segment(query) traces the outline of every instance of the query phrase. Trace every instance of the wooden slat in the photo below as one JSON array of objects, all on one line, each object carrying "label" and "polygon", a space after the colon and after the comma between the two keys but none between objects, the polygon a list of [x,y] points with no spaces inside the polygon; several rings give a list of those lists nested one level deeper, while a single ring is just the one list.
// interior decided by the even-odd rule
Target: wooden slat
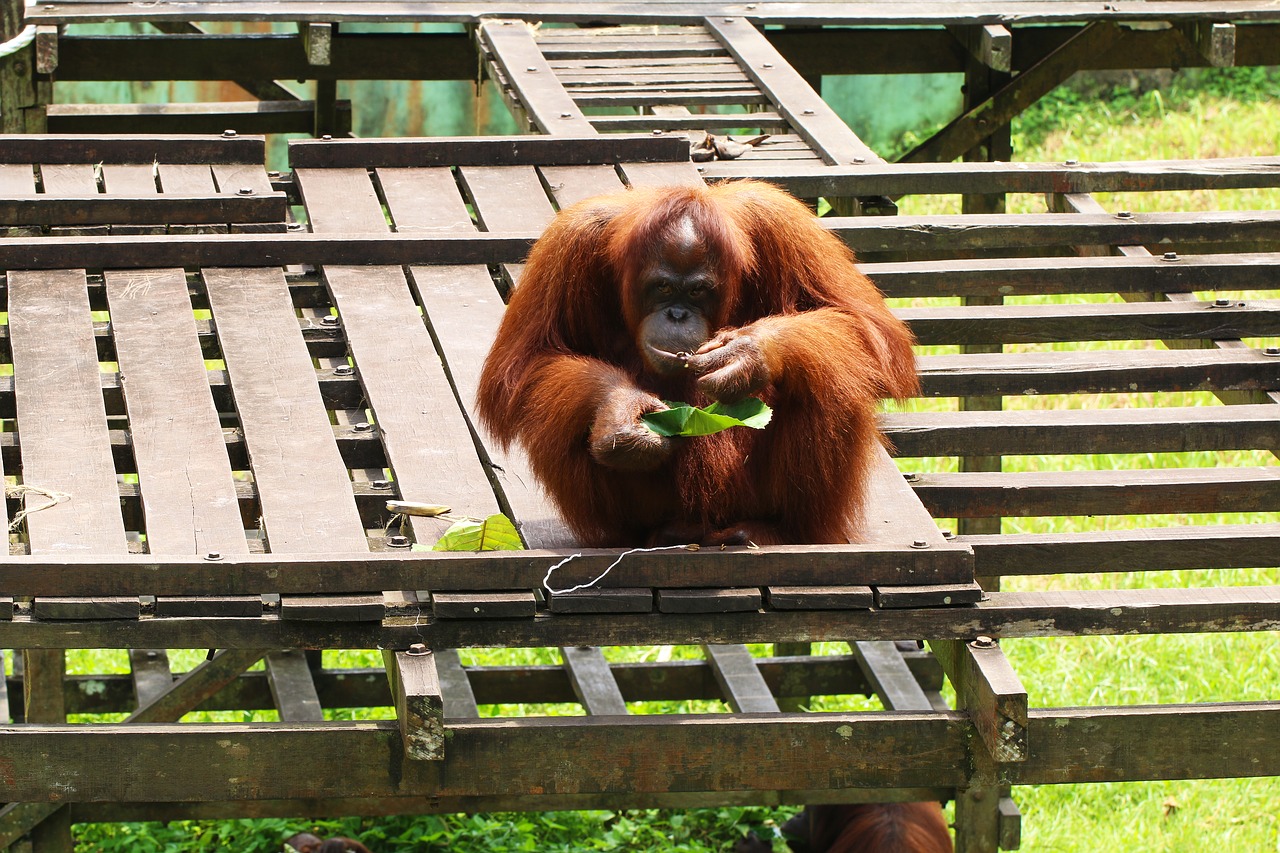
[{"label": "wooden slat", "polygon": [[932,704],[904,659],[895,642],[887,641],[859,641],[850,644],[860,667],[887,711],[933,711]]},{"label": "wooden slat", "polygon": [[874,593],[870,587],[862,586],[797,587],[779,586],[771,586],[766,589],[768,606],[773,609],[784,610],[868,609],[874,605]]},{"label": "wooden slat", "polygon": [[[338,310],[360,379],[375,417],[402,499],[448,505],[459,515],[483,518],[498,511],[498,506],[488,479],[478,460],[472,436],[441,366],[434,344],[411,293],[403,272],[396,268],[329,266],[324,267],[323,274]],[[296,174],[315,231],[385,232],[388,227],[364,170],[298,170]],[[448,521],[413,517],[409,518],[418,543],[431,545],[448,526]]]},{"label": "wooden slat", "polygon": [[922,475],[914,484],[917,494],[937,517],[1083,515],[1222,512],[1272,512],[1280,510],[1280,467],[1230,468],[1170,468],[1106,471],[1060,471],[1041,473],[970,473]]},{"label": "wooden slat", "polygon": [[[948,607],[975,603],[984,599],[986,595],[981,587],[976,583],[944,584],[902,586],[879,586],[874,588],[878,607],[884,609],[893,609],[915,607]],[[987,516],[993,513],[982,513]]]},{"label": "wooden slat", "polygon": [[1024,343],[1075,341],[1198,339],[1226,339],[1280,335],[1280,301],[1252,300],[1227,300],[1225,305],[1199,301],[1180,303],[1077,304],[1036,306],[1020,305],[988,306],[954,306],[922,309],[904,308],[895,312],[909,323],[919,343],[926,345],[951,344]]},{"label": "wooden slat", "polygon": [[1268,404],[1248,406],[1159,407],[1122,409],[1008,410],[1001,412],[946,412],[886,413],[880,417],[880,426],[900,456],[919,456],[1002,453],[1006,455],[1055,454],[1076,452],[1101,453],[1168,453],[1206,450],[1273,449],[1280,447],[1280,407]]},{"label": "wooden slat", "polygon": [[432,612],[438,619],[477,619],[530,618],[536,614],[537,602],[533,592],[512,592],[462,592],[454,593],[434,592],[432,596]]},{"label": "wooden slat", "polygon": [[747,612],[757,610],[761,607],[762,599],[760,590],[755,588],[733,588],[731,589],[660,589],[657,594],[657,602],[658,610],[664,613],[718,613]]},{"label": "wooden slat", "polygon": [[535,42],[529,26],[523,20],[491,19],[483,22],[478,29],[478,38],[492,50],[491,58],[532,124],[542,133],[557,135],[591,135],[596,131],[565,90]]},{"label": "wooden slat", "polygon": [[155,554],[249,553],[218,413],[213,403],[185,277],[181,270],[143,270],[131,272],[107,272],[105,277],[118,358],[125,379],[123,388],[146,519],[148,552]]},{"label": "wooden slat", "polygon": [[606,137],[594,136],[572,137],[528,136],[454,139],[296,140],[289,142],[289,157],[294,168],[334,167],[338,168],[445,167],[489,166],[500,164],[512,166],[583,165],[611,164],[620,160],[647,162],[688,161],[687,143],[681,138],[632,134]]},{"label": "wooden slat", "polygon": [[239,135],[234,137],[186,135],[78,135],[73,137],[60,134],[21,134],[0,137],[0,163],[100,164],[105,163],[212,163],[239,162],[262,164],[265,153],[265,139],[260,136]]},{"label": "wooden slat", "polygon": [[[283,222],[288,201],[283,193],[269,193],[251,196],[203,194],[147,197],[122,193],[112,196],[98,195],[66,194],[55,199],[46,199],[43,195],[28,199],[0,198],[0,223],[17,225],[60,226],[88,226],[132,222],[151,223],[174,222],[182,223]],[[165,233],[162,226],[156,233]]]},{"label": "wooden slat", "polygon": [[247,445],[262,509],[263,523],[272,551],[295,553],[357,552],[367,550],[364,530],[353,499],[347,469],[338,452],[310,358],[301,335],[283,275],[279,270],[205,270],[203,276],[218,330],[220,343],[234,389],[235,404]]},{"label": "wooden slat", "polygon": [[982,638],[970,643],[951,641],[930,643],[930,647],[939,660],[956,689],[958,706],[968,712],[979,736],[993,759],[1000,765],[1027,760],[1029,748],[1027,730],[1028,717],[1027,692],[998,644],[989,638]]},{"label": "wooden slat", "polygon": [[778,703],[761,674],[753,657],[743,644],[704,644],[702,648],[726,702],[736,713],[777,713],[779,709]]},{"label": "wooden slat", "polygon": [[750,79],[768,96],[791,127],[829,164],[875,162],[882,159],[857,137],[813,88],[782,57],[763,35],[745,18],[720,18],[712,16],[706,19],[706,26],[737,60]]},{"label": "wooden slat", "polygon": [[324,720],[323,710],[304,654],[299,650],[269,652],[265,658],[267,676],[274,703],[282,722],[315,722]]},{"label": "wooden slat", "polygon": [[624,698],[600,648],[570,646],[561,648],[563,662],[579,702],[589,715],[624,715],[628,713]]},{"label": "wooden slat", "polygon": [[479,716],[476,699],[466,671],[461,664],[457,650],[452,649],[440,649],[435,652],[436,666],[441,688],[444,716],[448,718],[475,718]]},{"label": "wooden slat", "polygon": [[1280,358],[1269,357],[1256,349],[1220,351],[1137,351],[1123,350],[939,356],[926,356],[919,359],[924,396],[962,396],[976,394],[1027,395],[1031,394],[1108,393],[1189,390],[1262,390],[1280,388]]}]

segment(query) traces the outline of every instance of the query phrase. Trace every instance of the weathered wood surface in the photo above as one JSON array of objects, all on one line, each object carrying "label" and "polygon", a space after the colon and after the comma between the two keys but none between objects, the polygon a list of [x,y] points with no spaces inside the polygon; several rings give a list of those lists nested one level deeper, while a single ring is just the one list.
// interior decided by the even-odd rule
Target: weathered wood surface
[{"label": "weathered wood surface", "polygon": [[[157,801],[236,800],[247,795],[236,781],[245,751],[261,757],[253,798],[342,798],[359,789],[372,797],[436,796],[446,800],[483,795],[512,797],[537,788],[554,804],[557,795],[591,793],[717,792],[822,789],[833,784],[842,787],[965,785],[967,723],[960,713],[783,714],[758,722],[712,716],[564,718],[453,721],[446,762],[394,762],[402,747],[395,723],[332,722],[316,732],[281,724],[178,726],[97,726],[78,732],[37,726],[4,728],[0,756],[13,763],[12,797],[35,801],[49,798],[46,772],[77,781],[65,800]],[[1274,702],[1213,705],[1140,706],[1103,709],[1037,709],[1028,714],[1028,760],[1002,767],[1001,779],[1018,784],[1275,775],[1280,769],[1273,741],[1280,709]],[[346,760],[298,775],[291,756],[316,753],[321,742]],[[132,762],[191,768],[179,778],[102,772]],[[713,759],[726,745],[756,760],[726,764]],[[588,759],[605,751],[613,757],[608,763]],[[777,742],[791,743],[793,749],[773,749]],[[401,767],[401,774],[389,776],[387,766]],[[618,765],[630,771],[619,778]]]},{"label": "weathered wood surface", "polygon": [[[121,2],[73,2],[35,8],[26,17],[36,23],[98,22],[115,20],[174,21],[313,21],[317,22],[476,21],[480,17],[526,17],[532,21],[557,21],[642,22],[693,23],[706,16],[741,10],[716,2],[683,3],[651,2],[640,4],[599,3],[582,0],[543,0],[521,4],[446,2],[424,9],[419,3],[382,0],[286,0],[272,3],[160,0],[142,7]],[[1132,8],[1120,7],[1110,10],[1077,0],[1022,0],[1000,4],[976,2],[900,4],[815,2],[772,2],[747,10],[751,19],[760,23],[889,24],[966,24],[1015,23],[1030,24],[1101,19],[1169,21],[1201,18],[1222,21],[1268,21],[1280,16],[1270,4],[1261,0],[1232,0],[1226,3],[1151,1]]]},{"label": "weathered wood surface", "polygon": [[142,164],[165,163],[262,163],[265,155],[265,138],[258,136],[242,136],[237,134],[202,137],[197,135],[79,135],[72,137],[56,134],[21,134],[0,136],[0,164],[27,164],[36,163],[93,165],[103,163],[127,163]]},{"label": "weathered wood surface", "polygon": [[688,160],[687,142],[681,137],[632,134],[603,138],[590,136],[568,137],[529,136],[513,137],[477,137],[462,139],[403,138],[368,140],[298,140],[290,142],[289,155],[293,168],[422,168],[429,167],[587,165],[613,164],[621,161],[668,162]]},{"label": "weathered wood surface", "polygon": [[149,647],[296,648],[303,647],[348,648],[404,647],[420,641],[433,648],[680,644],[694,636],[711,643],[791,642],[896,639],[905,635],[946,639],[967,639],[981,635],[993,637],[1103,635],[1138,633],[1234,632],[1280,629],[1280,587],[1245,587],[987,594],[985,600],[968,607],[906,607],[894,610],[857,610],[720,612],[580,615],[540,614],[531,618],[437,619],[425,613],[391,617],[378,622],[303,622],[274,618],[170,619],[50,622],[40,620],[0,622],[0,640],[6,647],[59,648],[71,645],[87,648]]},{"label": "weathered wood surface", "polygon": [[405,755],[413,760],[438,760],[444,757],[446,747],[444,725],[445,704],[442,698],[442,683],[437,671],[435,657],[429,649],[419,645],[407,651],[383,650],[385,666],[390,686],[392,703],[395,708]]}]

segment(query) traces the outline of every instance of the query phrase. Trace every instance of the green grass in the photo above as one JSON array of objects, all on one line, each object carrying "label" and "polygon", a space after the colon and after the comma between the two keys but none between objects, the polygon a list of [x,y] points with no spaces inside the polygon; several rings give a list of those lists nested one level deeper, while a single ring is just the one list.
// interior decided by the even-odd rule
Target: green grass
[{"label": "green grass", "polygon": [[[127,851],[276,850],[281,839],[300,829],[359,837],[379,853],[404,850],[503,851],[538,850],[722,851],[743,830],[786,818],[787,810],[729,808],[712,810],[424,816],[334,821],[272,820],[78,826],[79,850]],[[1044,99],[1014,124],[1017,159],[1091,161],[1274,155],[1280,135],[1280,71],[1235,69],[1182,74],[1161,91],[1138,91],[1123,87],[1085,95],[1067,88]],[[1135,853],[1194,853],[1198,851],[1280,851],[1280,779],[1247,779],[1055,786],[1014,790],[1023,815],[1023,851],[1131,851]],[[1033,707],[1224,701],[1273,700],[1280,694],[1280,647],[1272,633],[1006,640],[1002,645],[1025,684]],[[1280,583],[1280,570],[1251,570],[1097,574],[1008,579],[1005,589],[1095,589]],[[1259,452],[1044,456],[1006,458],[1007,471],[1070,470],[1277,464],[1273,455]],[[1280,189],[1098,196],[1106,208],[1140,211],[1280,209]],[[1004,521],[1005,532],[1079,531],[1195,523],[1248,523],[1257,517],[1226,516],[1017,518]],[[1008,397],[1007,407],[1217,405],[1209,394],[1115,395],[1088,398]],[[552,650],[470,650],[463,661],[476,664],[559,663]],[[643,647],[606,650],[611,660],[681,659],[698,655],[695,647]],[[121,654],[86,652],[71,656],[77,671],[128,671]],[[917,197],[902,200],[903,213],[958,212],[958,197]],[[722,708],[718,702],[638,703],[635,713],[706,712]],[[873,698],[823,697],[815,700],[814,710],[870,710],[880,707]],[[485,714],[581,714],[577,705],[484,707]],[[378,666],[381,657],[374,653],[327,652],[329,666]],[[902,460],[907,470],[955,471],[954,458]],[[386,718],[389,709],[331,710],[332,718]],[[1013,196],[1010,211],[1043,212],[1042,198]],[[207,718],[273,720],[274,712],[236,713]],[[954,401],[916,401],[912,408],[953,407]],[[1148,346],[1139,342],[1090,346]],[[843,651],[837,644],[824,644],[828,652]]]}]

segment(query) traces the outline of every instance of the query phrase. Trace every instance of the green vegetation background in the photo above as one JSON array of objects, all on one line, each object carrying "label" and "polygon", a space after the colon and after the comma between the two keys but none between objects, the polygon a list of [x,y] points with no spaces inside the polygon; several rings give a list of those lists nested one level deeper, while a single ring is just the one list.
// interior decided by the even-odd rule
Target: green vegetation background
[{"label": "green vegetation background", "polygon": [[[490,851],[724,851],[749,826],[764,831],[791,810],[727,808],[711,810],[459,815],[333,820],[238,820],[76,826],[79,851],[279,851],[282,839],[301,829],[358,837],[378,853],[415,850]],[[1128,85],[1062,89],[1038,103],[1014,124],[1015,157],[1024,160],[1130,160],[1275,155],[1280,134],[1280,69],[1235,69],[1179,74],[1157,91]],[[1269,779],[1051,786],[1014,790],[1024,817],[1022,849],[1030,853],[1086,851],[1280,851],[1280,780]],[[1277,699],[1280,695],[1280,651],[1272,634],[1186,635],[1007,641],[1003,645],[1028,689],[1033,707]],[[1122,587],[1280,584],[1280,570],[1241,570],[1016,579],[1006,589]],[[1009,458],[1005,470],[1135,467],[1277,464],[1274,457],[1260,453]],[[1133,210],[1280,209],[1280,190],[1242,190],[1127,196],[1122,205]],[[1006,520],[1006,532],[1134,527],[1178,523],[1178,519],[1107,518]],[[479,651],[464,659],[468,663],[559,663],[553,650]],[[71,661],[81,672],[128,671],[123,660],[108,659],[109,653],[86,652]],[[655,648],[610,650],[613,659],[639,660],[697,655],[694,649]],[[958,198],[904,199],[904,213],[957,212]],[[377,666],[381,658],[357,653],[326,653],[327,666]],[[577,706],[486,709],[490,713],[581,713]],[[823,701],[821,708],[878,708],[874,700]],[[1043,211],[1040,198],[1011,197],[1010,210]],[[945,470],[951,460],[906,460],[903,467]],[[296,756],[300,775],[313,763],[342,759],[336,756]],[[273,719],[273,713],[215,715],[230,721]],[[1185,405],[1213,405],[1205,396],[1186,395]],[[390,717],[389,709],[366,709],[357,716]],[[1111,399],[1101,405],[1141,405],[1143,400]],[[709,703],[688,703],[678,710],[710,710]],[[1032,397],[1009,405],[1045,405]],[[1120,200],[1099,197],[1114,210]],[[677,710],[647,706],[636,711]],[[1257,521],[1236,516],[1221,521]]]}]

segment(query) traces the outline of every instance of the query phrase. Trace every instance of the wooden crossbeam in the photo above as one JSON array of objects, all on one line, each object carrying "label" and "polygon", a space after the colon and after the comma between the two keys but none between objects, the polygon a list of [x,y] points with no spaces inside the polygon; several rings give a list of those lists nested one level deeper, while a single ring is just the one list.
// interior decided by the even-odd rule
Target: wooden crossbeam
[{"label": "wooden crossbeam", "polygon": [[929,646],[940,662],[956,690],[958,707],[969,713],[978,734],[991,756],[998,764],[1025,761],[1029,753],[1027,692],[996,641],[983,637],[968,643],[953,641],[930,641]]},{"label": "wooden crossbeam", "polygon": [[735,712],[744,714],[765,713],[778,713],[779,705],[760,672],[754,658],[746,647],[740,644],[703,644],[702,648],[713,674],[725,700]]},{"label": "wooden crossbeam", "polygon": [[383,655],[405,754],[413,760],[439,760],[445,758],[444,705],[440,678],[436,669],[435,656],[425,645],[416,644],[407,651],[384,650]]},{"label": "wooden crossbeam", "polygon": [[624,715],[628,713],[625,701],[602,651],[595,647],[579,647],[569,646],[561,648],[561,655],[575,694],[587,713],[591,715]]}]

